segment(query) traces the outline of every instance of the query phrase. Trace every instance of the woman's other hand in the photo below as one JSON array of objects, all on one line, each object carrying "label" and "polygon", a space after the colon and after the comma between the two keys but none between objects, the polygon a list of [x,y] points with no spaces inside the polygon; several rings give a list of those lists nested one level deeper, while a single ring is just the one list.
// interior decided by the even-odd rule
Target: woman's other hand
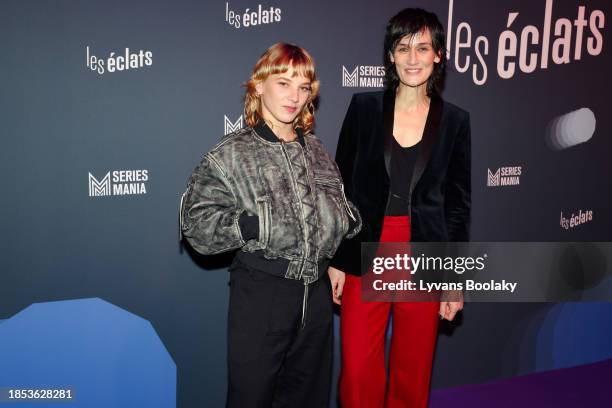
[{"label": "woman's other hand", "polygon": [[331,282],[332,294],[333,302],[339,305],[341,304],[341,299],[344,285],[345,281],[345,273],[335,268],[330,266],[328,269],[328,274]]},{"label": "woman's other hand", "polygon": [[463,309],[464,302],[463,297],[462,291],[449,291],[444,297],[456,300],[454,301],[448,301],[444,300],[440,302],[440,306],[439,311],[440,319],[445,319],[449,321],[452,321],[458,312]]}]

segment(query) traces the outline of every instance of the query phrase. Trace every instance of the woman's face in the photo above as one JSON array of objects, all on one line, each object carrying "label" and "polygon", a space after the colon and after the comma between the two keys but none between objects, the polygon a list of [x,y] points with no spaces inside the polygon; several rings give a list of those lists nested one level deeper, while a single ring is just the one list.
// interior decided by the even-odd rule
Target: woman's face
[{"label": "woman's face", "polygon": [[400,82],[404,85],[412,87],[417,87],[426,83],[433,71],[434,67],[434,63],[440,63],[440,56],[433,50],[431,34],[428,28],[423,31],[414,35],[403,37],[398,43],[390,57],[395,66]]},{"label": "woman's face", "polygon": [[294,76],[294,70],[290,67],[288,71],[284,73],[270,75],[263,81],[256,85],[256,90],[261,97],[262,105],[262,115],[265,120],[271,122],[275,127],[294,123],[293,122],[303,109],[311,94],[311,83],[309,79],[303,76],[299,75]]}]

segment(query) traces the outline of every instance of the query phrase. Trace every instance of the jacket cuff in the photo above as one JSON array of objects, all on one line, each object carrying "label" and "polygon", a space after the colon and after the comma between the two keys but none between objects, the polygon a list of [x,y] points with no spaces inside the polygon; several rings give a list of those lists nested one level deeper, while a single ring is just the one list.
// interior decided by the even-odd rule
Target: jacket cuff
[{"label": "jacket cuff", "polygon": [[255,239],[259,238],[259,217],[256,215],[249,215],[244,211],[240,216],[238,222],[241,234],[244,241]]},{"label": "jacket cuff", "polygon": [[359,234],[362,228],[362,219],[359,211],[355,205],[351,201],[347,201],[350,212],[351,217],[349,217],[349,228],[347,233],[346,238],[350,239],[354,237]]}]

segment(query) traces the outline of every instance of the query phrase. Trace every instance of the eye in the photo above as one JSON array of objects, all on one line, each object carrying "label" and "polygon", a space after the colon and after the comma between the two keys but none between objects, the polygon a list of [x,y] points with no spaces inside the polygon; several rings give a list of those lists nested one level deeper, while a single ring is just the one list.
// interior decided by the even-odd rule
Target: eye
[{"label": "eye", "polygon": [[429,50],[429,48],[427,47],[420,47],[418,50],[421,52],[425,52]]},{"label": "eye", "polygon": [[309,86],[304,86],[300,88],[302,89],[301,90],[305,92],[311,92],[311,87]]},{"label": "eye", "polygon": [[397,51],[402,53],[407,52],[408,52],[408,48],[406,47],[401,47],[397,49]]},{"label": "eye", "polygon": [[283,81],[279,82],[279,85],[283,87],[289,86],[288,85],[288,83]]}]

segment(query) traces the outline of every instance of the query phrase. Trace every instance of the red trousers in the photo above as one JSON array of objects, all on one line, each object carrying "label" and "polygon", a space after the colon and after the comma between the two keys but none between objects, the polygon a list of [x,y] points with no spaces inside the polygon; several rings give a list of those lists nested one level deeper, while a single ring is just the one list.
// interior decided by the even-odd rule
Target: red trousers
[{"label": "red trousers", "polygon": [[[341,333],[342,362],[339,389],[342,408],[418,408],[427,407],[433,356],[437,335],[439,302],[363,302],[361,296],[361,278],[347,274],[342,297],[340,329]],[[410,222],[408,216],[385,216],[380,242],[408,242],[410,238]],[[387,383],[385,363],[385,337],[390,313],[392,313],[392,334],[389,357],[389,379]]]}]

